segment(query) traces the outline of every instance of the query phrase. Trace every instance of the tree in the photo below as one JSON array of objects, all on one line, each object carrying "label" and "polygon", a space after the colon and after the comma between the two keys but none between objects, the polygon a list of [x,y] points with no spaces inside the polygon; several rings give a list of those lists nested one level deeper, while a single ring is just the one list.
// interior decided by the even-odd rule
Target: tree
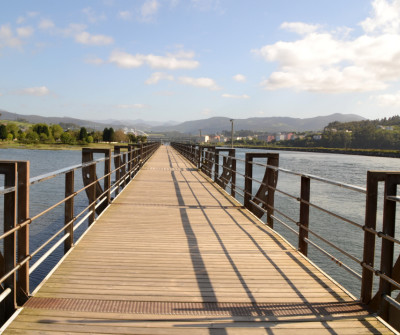
[{"label": "tree", "polygon": [[80,130],[78,138],[81,141],[86,141],[88,135],[87,131],[85,127],[81,127]]},{"label": "tree", "polygon": [[53,136],[56,141],[60,139],[62,133],[64,132],[63,129],[60,125],[56,124],[57,125],[52,125],[51,128],[51,132]]},{"label": "tree", "polygon": [[37,123],[39,124],[35,124],[31,129],[39,135],[43,133],[48,137],[50,134],[49,126],[47,124],[43,123]]},{"label": "tree", "polygon": [[26,132],[26,135],[24,141],[24,142],[29,144],[30,143],[38,143],[39,141],[39,134],[34,131],[30,129]]},{"label": "tree", "polygon": [[70,132],[66,132],[62,133],[60,138],[62,143],[65,144],[72,144],[76,141],[73,140],[75,140],[73,134],[72,136]]},{"label": "tree", "polygon": [[7,129],[5,125],[1,124],[0,127],[0,139],[3,140],[7,138]]},{"label": "tree", "polygon": [[13,138],[17,138],[19,130],[19,128],[15,123],[11,122],[9,122],[6,127],[7,129],[8,134],[12,134]]},{"label": "tree", "polygon": [[124,130],[118,129],[120,130],[115,131],[114,136],[114,141],[122,143],[120,142],[128,142],[129,138],[128,137],[123,131]]},{"label": "tree", "polygon": [[114,130],[111,126],[111,128],[105,128],[103,132],[103,141],[107,142],[111,142],[114,141]]}]

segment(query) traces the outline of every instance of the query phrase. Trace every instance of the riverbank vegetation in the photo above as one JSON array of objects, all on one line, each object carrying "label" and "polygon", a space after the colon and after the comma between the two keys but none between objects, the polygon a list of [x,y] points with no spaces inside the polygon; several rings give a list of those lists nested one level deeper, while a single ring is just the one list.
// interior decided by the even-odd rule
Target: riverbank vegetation
[{"label": "riverbank vegetation", "polygon": [[102,131],[93,130],[89,130],[84,127],[66,128],[65,130],[60,124],[50,125],[43,123],[33,124],[3,120],[0,123],[0,147],[30,147],[34,146],[40,148],[47,146],[58,148],[68,148],[72,146],[87,146],[92,144],[117,142],[118,143],[142,143],[147,141],[147,136],[137,136],[133,133],[125,134],[122,129],[115,130],[112,128],[106,128]]}]

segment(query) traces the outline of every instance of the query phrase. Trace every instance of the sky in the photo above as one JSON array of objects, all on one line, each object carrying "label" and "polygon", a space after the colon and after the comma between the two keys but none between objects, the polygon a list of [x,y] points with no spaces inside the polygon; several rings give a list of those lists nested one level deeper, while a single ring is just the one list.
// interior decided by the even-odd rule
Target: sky
[{"label": "sky", "polygon": [[226,0],[71,0],[65,1],[43,0],[0,0],[0,110],[29,115],[66,116],[91,120],[117,119],[122,120],[187,121],[219,116],[234,118],[285,116],[304,118],[327,115],[335,113],[357,114],[371,120],[400,114],[400,0],[250,0],[246,1]]}]

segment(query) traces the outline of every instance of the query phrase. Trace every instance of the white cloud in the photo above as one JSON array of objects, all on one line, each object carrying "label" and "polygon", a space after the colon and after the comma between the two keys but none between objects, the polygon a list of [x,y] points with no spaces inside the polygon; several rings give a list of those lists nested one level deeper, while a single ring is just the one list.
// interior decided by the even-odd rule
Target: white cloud
[{"label": "white cloud", "polygon": [[236,74],[238,75],[233,76],[233,79],[238,82],[244,82],[246,81],[246,77],[245,76],[241,74]]},{"label": "white cloud", "polygon": [[145,63],[140,55],[132,55],[124,52],[118,51],[113,51],[109,59],[110,64],[111,63],[115,63],[118,67],[125,68],[136,68],[141,66]]},{"label": "white cloud", "polygon": [[94,10],[90,7],[86,7],[88,8],[84,8],[82,11],[86,16],[89,22],[94,23],[98,22],[99,21],[106,20],[106,18],[105,14],[96,14]]},{"label": "white cloud", "polygon": [[144,104],[121,104],[116,106],[118,107],[116,108],[123,109],[143,109],[149,107],[148,105]]},{"label": "white cloud", "polygon": [[376,96],[374,98],[378,103],[380,105],[386,107],[400,107],[400,91],[394,94],[384,94]]},{"label": "white cloud", "polygon": [[374,0],[372,4],[373,8],[372,16],[366,19],[360,23],[362,27],[367,33],[380,32],[392,34],[398,34],[400,31],[400,0],[393,0],[390,3],[386,0]]},{"label": "white cloud", "polygon": [[144,82],[148,85],[156,84],[161,80],[174,80],[174,76],[170,75],[166,73],[158,72],[154,72],[156,73],[152,73],[152,75]]},{"label": "white cloud", "polygon": [[51,29],[55,27],[55,25],[53,21],[48,19],[42,19],[39,23],[38,28],[44,30]]},{"label": "white cloud", "polygon": [[34,29],[32,27],[28,26],[24,27],[16,28],[18,36],[22,38],[27,38],[34,34]]},{"label": "white cloud", "polygon": [[148,21],[152,19],[157,13],[160,7],[160,5],[158,1],[156,0],[145,0],[141,8],[141,17],[144,21]]},{"label": "white cloud", "polygon": [[146,55],[140,54],[133,55],[125,52],[119,51],[113,51],[109,59],[109,62],[114,63],[118,66],[122,68],[134,68],[139,67],[146,64],[152,68],[156,68],[173,70],[180,69],[193,69],[198,67],[199,63],[195,60],[184,58],[180,58],[176,56],[171,54],[167,54],[167,56],[159,56],[151,54]]},{"label": "white cloud", "polygon": [[365,30],[364,34],[354,38],[340,38],[335,36],[336,32],[325,32],[319,31],[317,26],[302,25],[298,22],[293,24],[285,23],[285,27],[290,27],[306,35],[292,42],[279,41],[273,44],[252,51],[268,62],[274,62],[278,63],[278,69],[260,84],[265,88],[271,90],[283,88],[290,88],[307,91],[333,93],[373,91],[385,89],[390,81],[400,80],[400,31],[393,33],[400,21],[400,0],[395,0],[390,3],[385,0],[374,0],[374,15],[361,23]]},{"label": "white cloud", "polygon": [[0,49],[3,47],[20,48],[22,44],[22,42],[19,38],[15,37],[9,24],[5,24],[0,26]]},{"label": "white cloud", "polygon": [[251,97],[245,94],[241,95],[240,95],[224,94],[222,94],[222,97],[226,98],[241,99],[248,99]]},{"label": "white cloud", "polygon": [[39,87],[36,87],[26,88],[22,90],[17,92],[18,94],[23,95],[27,95],[42,96],[49,95],[50,93],[49,89],[47,87],[43,86]]},{"label": "white cloud", "polygon": [[127,20],[131,19],[132,15],[133,14],[129,11],[120,11],[118,15],[121,19],[126,20]]},{"label": "white cloud", "polygon": [[309,34],[314,32],[318,30],[320,27],[319,25],[313,25],[300,22],[285,22],[280,25],[281,29],[283,29],[302,35]]},{"label": "white cloud", "polygon": [[88,45],[92,45],[96,46],[107,45],[111,44],[114,42],[113,38],[108,36],[102,35],[92,35],[85,31],[79,33],[75,35],[75,39],[78,43]]},{"label": "white cloud", "polygon": [[184,77],[180,77],[179,80],[182,84],[198,87],[205,88],[212,90],[217,90],[221,89],[215,82],[213,79],[209,78],[202,77],[200,78]]}]

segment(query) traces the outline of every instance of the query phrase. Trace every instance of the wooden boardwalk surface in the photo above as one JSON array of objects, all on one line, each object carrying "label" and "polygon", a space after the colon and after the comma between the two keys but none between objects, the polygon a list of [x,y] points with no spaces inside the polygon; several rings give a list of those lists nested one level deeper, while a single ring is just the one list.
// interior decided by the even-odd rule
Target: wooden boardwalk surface
[{"label": "wooden boardwalk surface", "polygon": [[281,238],[211,183],[170,147],[161,147],[136,177],[92,227],[87,234],[24,307],[21,312],[6,330],[5,334],[267,334],[349,334],[392,333],[379,320],[372,316],[339,287],[305,259]]}]

